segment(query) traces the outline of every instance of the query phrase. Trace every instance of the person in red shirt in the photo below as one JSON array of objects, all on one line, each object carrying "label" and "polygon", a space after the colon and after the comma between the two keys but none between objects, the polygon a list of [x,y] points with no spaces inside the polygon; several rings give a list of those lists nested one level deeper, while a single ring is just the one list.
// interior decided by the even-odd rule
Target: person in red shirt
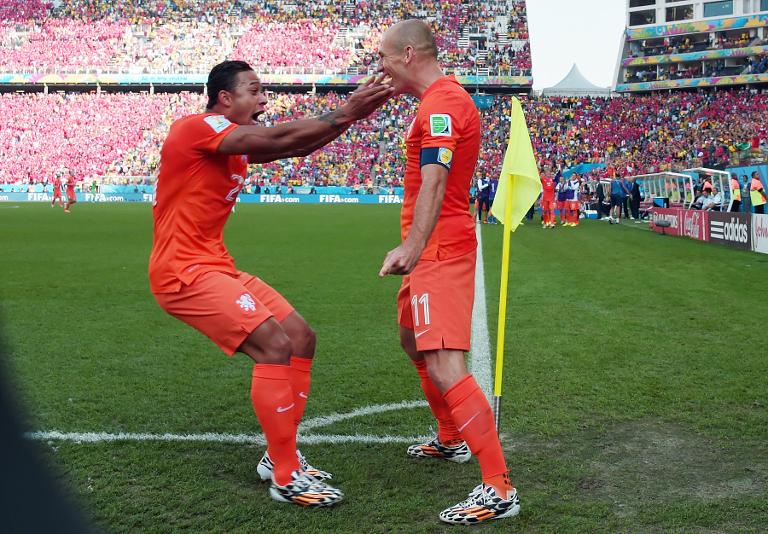
[{"label": "person in red shirt", "polygon": [[379,50],[379,71],[389,76],[397,93],[414,95],[420,102],[416,116],[406,133],[405,191],[401,212],[401,244],[386,255],[378,276],[404,275],[397,301],[401,344],[417,369],[425,395],[438,424],[438,436],[430,442],[409,447],[407,454],[417,458],[436,458],[460,463],[468,461],[473,453],[479,458],[483,483],[472,491],[468,499],[443,511],[439,516],[442,521],[457,524],[467,524],[513,516],[519,512],[519,499],[512,485],[488,400],[465,365],[465,352],[470,349],[470,343],[476,257],[475,224],[468,205],[469,190],[479,154],[481,135],[480,115],[472,99],[453,76],[445,76],[437,60],[437,47],[430,27],[418,20],[407,20],[394,25],[383,36]]},{"label": "person in red shirt", "polygon": [[57,199],[60,207],[63,207],[62,192],[61,190],[62,186],[61,175],[57,172],[54,177],[52,184],[53,190],[53,198],[51,203],[51,207],[54,207]]},{"label": "person in red shirt", "polygon": [[69,176],[65,178],[66,184],[66,191],[67,201],[64,207],[64,213],[70,213],[70,209],[73,204],[77,202],[75,188],[75,178],[74,173],[70,171]]},{"label": "person in red shirt", "polygon": [[543,190],[541,199],[542,219],[542,228],[555,228],[555,193],[556,183],[554,179],[551,175],[551,167],[547,165],[541,178],[542,188]]},{"label": "person in red shirt", "polygon": [[366,117],[393,95],[393,89],[378,77],[362,84],[339,109],[315,118],[283,123],[269,128],[256,125],[256,117],[265,111],[266,99],[259,77],[245,61],[225,61],[212,68],[207,83],[208,102],[206,112],[182,118],[173,123],[163,144],[154,207],[154,236],[148,271],[151,290],[158,304],[168,313],[198,330],[219,346],[229,356],[241,351],[254,360],[250,398],[267,442],[267,450],[256,468],[262,480],[271,480],[270,495],[275,500],[313,507],[334,505],[344,497],[341,492],[324,482],[332,475],[309,466],[296,448],[296,435],[310,389],[310,371],[315,349],[315,333],[283,296],[258,277],[237,269],[223,242],[223,229],[246,179],[248,163],[263,163],[289,157],[306,156],[339,136],[355,121]]}]

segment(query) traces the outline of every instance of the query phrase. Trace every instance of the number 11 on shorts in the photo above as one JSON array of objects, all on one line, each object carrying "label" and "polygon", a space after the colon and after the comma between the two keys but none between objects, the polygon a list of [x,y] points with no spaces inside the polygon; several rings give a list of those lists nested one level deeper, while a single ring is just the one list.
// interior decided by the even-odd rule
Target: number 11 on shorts
[{"label": "number 11 on shorts", "polygon": [[429,304],[429,298],[428,293],[425,293],[420,296],[418,295],[414,295],[411,300],[414,322],[415,327],[421,326],[419,318],[419,304],[423,305],[423,311],[424,325],[430,325]]}]

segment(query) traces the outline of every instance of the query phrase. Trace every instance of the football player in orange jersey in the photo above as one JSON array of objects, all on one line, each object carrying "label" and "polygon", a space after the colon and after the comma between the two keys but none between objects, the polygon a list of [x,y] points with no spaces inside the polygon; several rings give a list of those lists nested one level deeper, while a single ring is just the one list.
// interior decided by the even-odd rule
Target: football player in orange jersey
[{"label": "football player in orange jersey", "polygon": [[401,344],[415,366],[425,395],[438,424],[438,436],[427,443],[413,445],[406,452],[415,458],[436,458],[460,463],[468,461],[473,453],[479,458],[482,481],[465,500],[444,510],[439,516],[442,521],[457,524],[470,524],[513,516],[519,512],[519,498],[511,482],[489,402],[464,363],[465,352],[470,349],[471,324],[477,245],[474,220],[469,210],[467,199],[479,153],[481,134],[480,115],[471,97],[453,76],[445,76],[437,60],[438,52],[431,29],[423,21],[407,20],[392,26],[383,36],[379,50],[379,71],[389,76],[397,93],[414,95],[420,102],[416,116],[406,133],[406,154],[405,187],[401,216],[401,244],[387,254],[378,275],[404,275],[397,301]]},{"label": "football player in orange jersey", "polygon": [[342,493],[325,482],[332,475],[311,467],[296,449],[296,436],[310,390],[310,371],[315,349],[315,333],[283,296],[258,277],[237,269],[223,242],[223,229],[246,178],[248,164],[306,155],[337,138],[355,121],[366,117],[391,97],[394,91],[377,76],[359,87],[340,108],[318,117],[262,127],[255,120],[265,109],[267,100],[259,77],[245,61],[226,61],[212,68],[207,81],[208,102],[206,112],[181,118],[172,124],[161,151],[161,161],[154,207],[154,239],[149,266],[150,287],[159,305],[168,313],[200,331],[220,347],[229,357],[240,351],[253,359],[251,400],[267,442],[267,450],[256,468],[260,477],[271,482],[270,494],[275,500],[313,507],[330,506],[342,500]]}]

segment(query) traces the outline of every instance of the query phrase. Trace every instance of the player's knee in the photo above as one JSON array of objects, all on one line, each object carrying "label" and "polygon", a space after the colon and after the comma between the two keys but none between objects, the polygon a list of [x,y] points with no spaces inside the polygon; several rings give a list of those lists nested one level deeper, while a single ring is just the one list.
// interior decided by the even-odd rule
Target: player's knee
[{"label": "player's knee", "polygon": [[293,346],[291,340],[287,334],[283,332],[275,334],[267,341],[264,352],[269,358],[275,360],[270,363],[285,363],[289,362],[293,351]]},{"label": "player's knee", "polygon": [[291,341],[292,345],[292,355],[312,358],[314,354],[316,345],[316,335],[314,331],[302,317],[295,313],[293,313],[286,318],[281,324]]},{"label": "player's knee", "polygon": [[258,363],[273,364],[289,364],[292,353],[292,343],[290,338],[283,329],[276,323],[272,324],[264,324],[252,333],[244,342],[238,350],[245,353]]},{"label": "player's knee", "polygon": [[428,351],[423,353],[427,366],[427,370],[431,380],[443,394],[447,391],[462,379],[467,376],[468,372],[464,363],[463,353],[459,351]]},{"label": "player's knee", "polygon": [[316,344],[316,333],[308,324],[304,323],[303,327],[299,331],[296,336],[292,336],[293,350],[293,355],[310,356],[314,355]]},{"label": "player's knee", "polygon": [[276,339],[264,344],[257,350],[248,353],[257,363],[281,365],[290,365],[291,345],[290,340],[286,335],[283,339]]}]

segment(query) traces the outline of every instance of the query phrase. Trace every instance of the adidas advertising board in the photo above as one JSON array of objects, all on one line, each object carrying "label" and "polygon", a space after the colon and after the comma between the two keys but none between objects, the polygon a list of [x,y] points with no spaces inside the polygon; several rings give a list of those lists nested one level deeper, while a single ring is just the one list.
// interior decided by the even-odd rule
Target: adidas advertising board
[{"label": "adidas advertising board", "polygon": [[768,215],[753,214],[751,219],[752,235],[752,246],[754,251],[759,253],[768,254]]},{"label": "adidas advertising board", "polygon": [[736,213],[727,213],[711,212],[709,219],[709,238],[710,242],[727,245],[733,247],[748,250],[752,249],[751,241],[750,218],[750,214]]}]

